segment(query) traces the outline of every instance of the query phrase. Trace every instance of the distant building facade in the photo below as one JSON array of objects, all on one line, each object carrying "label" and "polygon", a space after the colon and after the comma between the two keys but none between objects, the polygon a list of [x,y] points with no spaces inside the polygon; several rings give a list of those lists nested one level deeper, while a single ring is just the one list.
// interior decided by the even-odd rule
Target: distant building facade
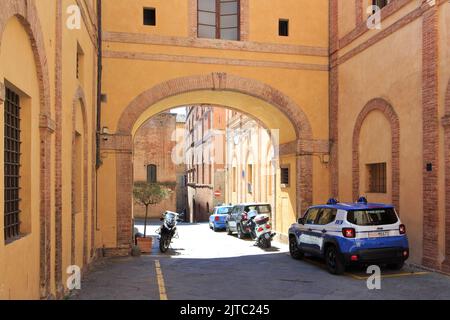
[{"label": "distant building facade", "polygon": [[207,221],[209,214],[216,205],[223,203],[225,199],[224,190],[225,183],[224,178],[224,151],[225,145],[224,140],[224,136],[226,125],[226,119],[225,109],[206,105],[187,107],[185,151],[187,183],[188,208],[189,220],[194,222]]},{"label": "distant building facade", "polygon": [[[149,207],[149,218],[158,218],[165,210],[176,211],[183,206],[182,202],[183,192],[183,181],[179,179],[180,171],[184,177],[184,166],[177,163],[173,157],[174,153],[177,149],[177,128],[184,127],[184,124],[176,114],[168,113],[162,113],[148,120],[137,130],[134,141],[134,151],[133,155],[134,173],[134,182],[145,181],[150,183],[157,182],[165,185],[172,190],[170,197],[159,204]],[[145,207],[134,203],[133,210],[134,218],[141,218],[145,217]],[[181,182],[180,186],[177,182]]]},{"label": "distant building facade", "polygon": [[277,162],[276,149],[269,131],[268,131],[255,120],[243,114],[230,110],[226,110],[227,133],[226,136],[226,163],[225,167],[226,177],[225,181],[226,191],[226,202],[234,204],[250,202],[262,202],[271,204],[274,217],[276,214],[275,193],[276,188],[275,179],[277,173],[276,166]]}]

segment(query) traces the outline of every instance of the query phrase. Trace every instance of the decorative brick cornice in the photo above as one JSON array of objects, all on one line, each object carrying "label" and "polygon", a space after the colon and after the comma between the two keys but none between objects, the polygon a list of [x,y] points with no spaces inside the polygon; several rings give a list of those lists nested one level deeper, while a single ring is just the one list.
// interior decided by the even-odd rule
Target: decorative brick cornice
[{"label": "decorative brick cornice", "polygon": [[383,113],[383,114],[389,122],[391,127],[391,142],[392,146],[391,157],[392,165],[391,172],[392,202],[395,206],[398,212],[400,213],[400,125],[398,116],[391,104],[385,100],[380,98],[376,98],[368,102],[359,114],[355,123],[353,134],[352,166],[353,180],[353,193],[352,193],[354,200],[358,199],[360,187],[360,172],[359,149],[360,132],[364,121],[371,112],[377,110]]},{"label": "decorative brick cornice", "polygon": [[163,54],[142,53],[130,52],[107,51],[103,51],[103,58],[122,59],[126,59],[150,61],[164,61],[169,62],[192,63],[206,64],[225,65],[242,66],[266,68],[277,68],[295,70],[328,71],[328,65],[308,64],[289,62],[268,61],[262,60],[252,60],[236,59],[220,58],[200,56],[173,55]]},{"label": "decorative brick cornice", "polygon": [[[336,61],[332,61],[331,67],[344,63],[355,56],[404,27],[410,23],[421,17],[429,10],[434,7],[437,7],[447,2],[449,0],[436,0],[435,5],[430,5],[428,1],[422,0],[422,4],[418,7],[393,23],[387,27],[378,32],[373,36],[341,56]],[[339,42],[339,49],[343,48],[361,36],[370,31],[364,22],[351,32],[351,33],[344,37]],[[382,19],[385,19],[398,11],[412,0],[397,0],[391,2],[389,5],[382,9]]]},{"label": "decorative brick cornice", "polygon": [[279,145],[278,152],[280,156],[293,155],[297,154],[298,150],[298,145],[297,141],[293,141],[288,143],[282,144]]},{"label": "decorative brick cornice", "polygon": [[[356,17],[357,25],[354,29],[339,40],[339,47],[344,48],[355,40],[363,35],[369,31],[366,22],[364,18],[365,14],[365,8],[363,4],[362,0],[355,0],[356,12]],[[381,19],[384,20],[391,16],[413,0],[393,0],[388,5],[381,9]]]},{"label": "decorative brick cornice", "polygon": [[132,152],[132,136],[125,134],[126,135],[118,134],[102,134],[100,138],[100,147],[101,151],[112,151],[130,153]]},{"label": "decorative brick cornice", "polygon": [[306,155],[312,155],[329,154],[329,140],[316,140],[298,140],[279,145],[278,152],[280,156],[295,155],[303,156]]},{"label": "decorative brick cornice", "polygon": [[405,26],[410,23],[421,17],[424,11],[424,8],[420,7],[411,12],[388,27],[384,28],[366,41],[354,48],[338,58],[336,62],[337,64],[341,64],[345,62],[379,42]]},{"label": "decorative brick cornice", "polygon": [[328,48],[284,44],[268,43],[245,41],[236,41],[216,39],[209,39],[197,38],[196,35],[188,37],[164,36],[134,33],[112,32],[108,32],[104,31],[102,37],[104,42],[112,42],[138,44],[163,45],[196,48],[227,50],[252,52],[271,53],[294,55],[300,55],[313,56],[328,57]]},{"label": "decorative brick cornice", "polygon": [[54,120],[50,118],[51,117],[47,114],[40,114],[39,119],[39,127],[43,129],[47,129],[50,133],[54,133],[56,125]]},{"label": "decorative brick cornice", "polygon": [[329,146],[330,148],[329,140],[321,140],[317,139],[313,140],[308,140],[302,139],[304,140],[299,141],[299,145],[298,154],[302,155],[323,154],[329,154]]}]

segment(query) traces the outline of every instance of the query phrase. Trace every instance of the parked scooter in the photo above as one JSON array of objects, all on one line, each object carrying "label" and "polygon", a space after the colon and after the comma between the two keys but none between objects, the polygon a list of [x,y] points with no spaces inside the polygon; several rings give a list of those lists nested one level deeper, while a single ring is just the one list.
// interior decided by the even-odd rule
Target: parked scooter
[{"label": "parked scooter", "polygon": [[162,226],[156,230],[156,233],[159,234],[159,247],[161,252],[164,253],[167,251],[170,245],[173,238],[178,238],[177,227],[176,229],[177,222],[182,221],[179,217],[180,215],[174,212],[166,211],[163,215],[163,217],[159,220],[163,221]]},{"label": "parked scooter", "polygon": [[256,241],[255,245],[263,249],[271,248],[271,243],[276,233],[272,231],[272,226],[270,220],[270,216],[267,214],[258,214],[257,210],[253,210],[248,213],[248,217],[249,221],[247,225],[250,229],[250,233],[253,240],[257,240]]}]

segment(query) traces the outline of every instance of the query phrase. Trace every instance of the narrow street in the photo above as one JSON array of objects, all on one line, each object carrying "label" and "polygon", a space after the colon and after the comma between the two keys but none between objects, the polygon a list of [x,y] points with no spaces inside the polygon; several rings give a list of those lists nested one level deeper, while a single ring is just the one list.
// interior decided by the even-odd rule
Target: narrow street
[{"label": "narrow street", "polygon": [[[367,290],[365,270],[349,270],[344,276],[333,276],[326,271],[323,262],[316,260],[296,261],[289,256],[288,245],[274,243],[272,249],[265,251],[254,246],[251,240],[240,240],[223,232],[216,233],[209,229],[208,224],[179,224],[179,238],[173,241],[171,250],[163,255],[158,252],[158,241],[153,242],[153,254],[139,257],[109,258],[95,264],[92,270],[83,281],[81,290],[73,293],[71,299],[84,300],[98,299],[103,300],[117,299],[134,300],[186,300],[221,299],[225,300],[324,299],[450,299],[450,277],[439,274],[425,272],[406,267],[400,272],[383,271],[381,290]],[[147,229],[148,234],[154,234],[159,222],[154,222]],[[139,230],[143,231],[143,226],[139,226]]]}]

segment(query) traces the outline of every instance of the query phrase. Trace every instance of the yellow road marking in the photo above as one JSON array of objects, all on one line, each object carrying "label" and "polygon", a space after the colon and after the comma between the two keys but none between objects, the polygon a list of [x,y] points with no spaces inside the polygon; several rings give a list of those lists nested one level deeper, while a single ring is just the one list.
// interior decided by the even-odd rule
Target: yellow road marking
[{"label": "yellow road marking", "polygon": [[[407,273],[403,273],[393,274],[381,275],[381,278],[392,278],[408,276],[412,276],[429,274],[429,272],[411,272]],[[350,273],[346,273],[344,274],[358,280],[367,280],[370,276],[371,275],[365,276],[360,276]]]},{"label": "yellow road marking", "polygon": [[[381,275],[381,278],[392,278],[408,276],[412,276],[425,275],[430,273],[428,272],[406,272],[402,273]],[[365,276],[361,276],[351,273],[347,272],[343,274],[357,280],[366,280],[371,276],[369,275]],[[320,267],[320,268],[325,270],[326,266],[320,262],[305,258],[304,261],[310,264]]]},{"label": "yellow road marking", "polygon": [[159,260],[155,260],[155,266],[157,279],[158,285],[159,290],[160,300],[168,300],[168,299],[165,286],[163,274],[161,268],[160,262]]}]

